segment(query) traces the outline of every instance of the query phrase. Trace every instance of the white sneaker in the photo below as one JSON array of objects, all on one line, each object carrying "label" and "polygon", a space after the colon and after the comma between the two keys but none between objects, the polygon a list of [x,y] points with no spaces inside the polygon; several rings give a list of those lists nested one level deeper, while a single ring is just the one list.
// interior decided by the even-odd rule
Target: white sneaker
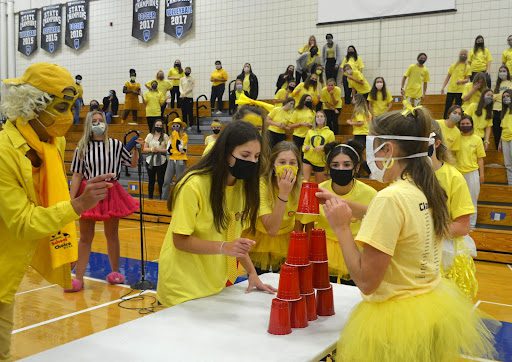
[{"label": "white sneaker", "polygon": [[223,112],[219,110],[214,113],[216,114],[222,114]]}]

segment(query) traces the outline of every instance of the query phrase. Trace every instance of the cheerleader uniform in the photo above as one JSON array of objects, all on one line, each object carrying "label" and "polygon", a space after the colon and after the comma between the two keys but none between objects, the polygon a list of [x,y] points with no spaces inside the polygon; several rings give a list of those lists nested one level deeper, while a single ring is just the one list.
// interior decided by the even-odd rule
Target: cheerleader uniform
[{"label": "cheerleader uniform", "polygon": [[139,209],[139,205],[138,201],[128,194],[124,188],[118,182],[122,165],[130,166],[131,162],[131,155],[124,147],[121,141],[116,139],[108,138],[108,146],[106,149],[104,141],[90,140],[86,147],[84,160],[79,158],[76,149],[71,166],[71,172],[82,174],[83,176],[78,195],[82,193],[89,179],[108,173],[114,173],[116,176],[109,182],[112,183],[112,187],[108,189],[108,195],[94,207],[81,214],[81,218],[102,221],[114,218],[121,218],[129,215]]},{"label": "cheerleader uniform", "polygon": [[342,361],[390,362],[403,361],[457,361],[461,354],[475,356],[490,356],[494,353],[491,333],[484,324],[478,311],[453,283],[440,277],[441,242],[435,237],[433,221],[426,197],[410,179],[399,179],[378,193],[371,203],[356,238],[357,242],[365,243],[390,256],[390,261],[381,282],[375,291],[367,295],[362,295],[363,301],[354,308],[341,334],[337,349],[337,357]]}]

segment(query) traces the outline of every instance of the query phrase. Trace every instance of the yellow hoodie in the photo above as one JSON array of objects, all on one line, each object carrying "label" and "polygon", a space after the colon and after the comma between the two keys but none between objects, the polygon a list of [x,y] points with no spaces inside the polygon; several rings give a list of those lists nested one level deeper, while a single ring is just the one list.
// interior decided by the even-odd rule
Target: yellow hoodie
[{"label": "yellow hoodie", "polygon": [[[320,150],[315,150],[316,147],[323,146],[328,143],[335,141],[335,136],[333,132],[326,126],[322,128],[317,128],[309,130],[306,135],[303,146],[304,159],[308,161],[312,164],[319,167],[325,167],[326,161],[325,154],[323,148]],[[305,151],[308,146],[309,150]]]}]

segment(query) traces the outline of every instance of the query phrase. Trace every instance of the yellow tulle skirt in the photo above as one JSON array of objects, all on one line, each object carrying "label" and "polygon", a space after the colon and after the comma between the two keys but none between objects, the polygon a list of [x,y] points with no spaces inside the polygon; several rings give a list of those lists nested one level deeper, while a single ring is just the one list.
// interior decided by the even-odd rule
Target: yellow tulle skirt
[{"label": "yellow tulle skirt", "polygon": [[341,279],[350,280],[350,277],[347,266],[346,266],[341,248],[338,241],[339,240],[327,238],[327,245],[328,261],[329,273],[331,276],[335,276]]},{"label": "yellow tulle skirt", "polygon": [[476,278],[476,270],[472,255],[473,252],[472,247],[468,247],[468,243],[474,242],[468,235],[467,237],[443,241],[443,259],[442,276],[454,282],[462,292],[472,299],[476,298],[478,287],[478,282]]},{"label": "yellow tulle skirt", "polygon": [[255,235],[244,231],[242,237],[251,239],[256,241],[256,245],[251,250],[249,254],[254,266],[262,270],[268,270],[272,269],[274,271],[278,270],[286,260],[289,242],[289,233],[273,236],[267,234],[256,230]]},{"label": "yellow tulle skirt", "polygon": [[382,302],[362,302],[352,311],[347,323],[341,334],[337,347],[336,361],[351,362],[355,361],[376,362],[397,362],[401,361],[428,362],[449,362],[458,361],[461,355],[491,358],[495,355],[493,344],[493,335],[483,323],[480,313],[452,282],[442,279],[438,287],[429,293],[407,298]]}]

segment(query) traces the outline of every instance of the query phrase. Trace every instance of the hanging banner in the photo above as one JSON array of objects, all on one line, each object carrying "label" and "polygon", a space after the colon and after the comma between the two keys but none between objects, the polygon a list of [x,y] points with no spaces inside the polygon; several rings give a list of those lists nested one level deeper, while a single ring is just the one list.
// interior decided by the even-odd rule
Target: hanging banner
[{"label": "hanging banner", "polygon": [[47,6],[42,8],[41,16],[42,20],[41,25],[41,48],[48,52],[53,54],[55,52],[60,49],[61,43],[62,15],[62,4],[54,5]]},{"label": "hanging banner", "polygon": [[30,56],[37,48],[37,9],[30,9],[32,10],[20,11],[19,16],[18,51],[27,56]]},{"label": "hanging banner", "polygon": [[77,50],[86,44],[88,28],[88,0],[76,0],[67,2],[66,17],[66,23],[65,44],[73,49]]},{"label": "hanging banner", "polygon": [[158,29],[159,0],[133,0],[133,9],[132,32],[132,36],[143,42],[148,42],[156,36]]},{"label": "hanging banner", "polygon": [[164,32],[167,34],[179,39],[186,35],[192,28],[193,22],[193,13],[192,0],[165,0],[166,5],[165,12],[165,21]]}]

